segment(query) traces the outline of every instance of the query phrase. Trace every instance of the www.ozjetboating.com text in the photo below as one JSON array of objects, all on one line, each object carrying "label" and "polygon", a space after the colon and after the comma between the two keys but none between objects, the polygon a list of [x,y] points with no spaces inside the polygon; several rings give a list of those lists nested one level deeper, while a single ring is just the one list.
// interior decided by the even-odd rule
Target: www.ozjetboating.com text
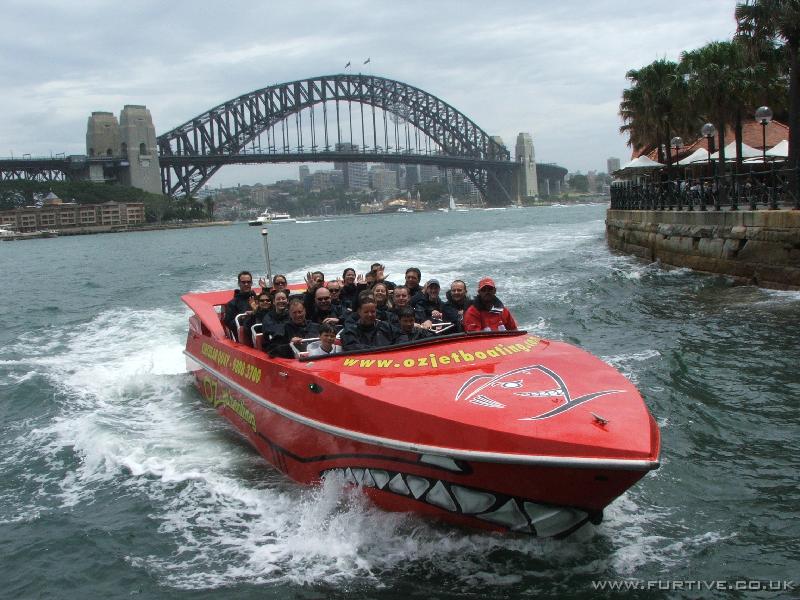
[{"label": "www.ozjetboating.com text", "polygon": [[498,344],[487,349],[470,352],[460,350],[445,354],[430,353],[423,356],[411,357],[400,360],[391,357],[382,359],[343,358],[343,366],[354,366],[362,368],[376,367],[381,368],[435,368],[452,364],[468,363],[506,356],[521,352],[528,352],[540,343],[541,339],[537,337],[531,336],[526,338],[524,342],[515,344]]}]

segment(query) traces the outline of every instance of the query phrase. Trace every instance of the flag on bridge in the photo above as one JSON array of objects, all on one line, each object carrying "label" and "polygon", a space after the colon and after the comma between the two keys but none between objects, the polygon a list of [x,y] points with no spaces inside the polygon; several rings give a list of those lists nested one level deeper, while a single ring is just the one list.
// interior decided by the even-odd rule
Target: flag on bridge
[{"label": "flag on bridge", "polygon": [[369,63],[370,63],[371,58],[370,60],[369,56],[364,62],[363,64],[365,65]]}]

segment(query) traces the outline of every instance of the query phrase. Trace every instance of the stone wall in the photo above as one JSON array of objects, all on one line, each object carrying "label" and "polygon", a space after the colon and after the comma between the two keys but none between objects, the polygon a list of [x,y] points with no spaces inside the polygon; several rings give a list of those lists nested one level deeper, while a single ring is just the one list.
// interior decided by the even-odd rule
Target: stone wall
[{"label": "stone wall", "polygon": [[800,290],[800,211],[793,210],[731,211],[718,212],[714,211],[634,211],[609,209],[607,213],[606,224],[607,240],[611,248],[649,260],[711,273],[729,275],[740,281],[769,288]]}]

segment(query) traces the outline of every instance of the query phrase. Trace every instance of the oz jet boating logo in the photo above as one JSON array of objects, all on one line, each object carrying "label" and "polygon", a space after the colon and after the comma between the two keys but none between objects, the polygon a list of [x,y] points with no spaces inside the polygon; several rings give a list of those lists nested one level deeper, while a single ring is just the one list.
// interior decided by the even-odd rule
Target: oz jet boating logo
[{"label": "oz jet boating logo", "polygon": [[568,411],[584,403],[604,395],[622,393],[622,390],[608,390],[590,393],[577,397],[572,397],[563,379],[555,372],[541,365],[533,365],[515,369],[499,375],[481,375],[473,376],[462,385],[455,397],[456,401],[466,400],[473,404],[490,408],[513,408],[522,413],[530,416],[520,416],[518,420],[537,420],[546,419]]}]

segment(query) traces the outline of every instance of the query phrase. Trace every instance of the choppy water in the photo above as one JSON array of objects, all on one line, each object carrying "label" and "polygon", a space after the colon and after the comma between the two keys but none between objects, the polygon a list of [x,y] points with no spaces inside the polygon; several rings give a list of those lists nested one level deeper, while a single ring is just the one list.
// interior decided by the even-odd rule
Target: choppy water
[{"label": "choppy water", "polygon": [[[604,240],[604,206],[581,206],[461,213],[371,216],[275,225],[270,233],[273,262],[293,280],[315,267],[333,275],[352,265],[361,270],[380,259],[395,280],[412,264],[444,282],[463,276],[472,287],[481,275],[492,274],[519,323],[538,334],[579,344],[615,366],[638,385],[663,431],[662,465],[609,507],[604,523],[561,541],[506,537],[451,528],[406,515],[385,513],[331,481],[319,488],[300,488],[274,471],[201,401],[186,373],[182,354],[188,314],[178,297],[186,291],[231,287],[241,267],[263,273],[259,229],[245,226],[48,239],[1,244],[0,369],[0,598],[77,597],[360,597],[383,598],[596,597],[591,580],[800,580],[799,406],[800,390],[800,294],[732,286],[727,279],[649,265],[609,252]],[[712,594],[656,590],[638,593],[643,597],[693,597]],[[765,592],[762,597],[785,597],[793,592]]]}]

